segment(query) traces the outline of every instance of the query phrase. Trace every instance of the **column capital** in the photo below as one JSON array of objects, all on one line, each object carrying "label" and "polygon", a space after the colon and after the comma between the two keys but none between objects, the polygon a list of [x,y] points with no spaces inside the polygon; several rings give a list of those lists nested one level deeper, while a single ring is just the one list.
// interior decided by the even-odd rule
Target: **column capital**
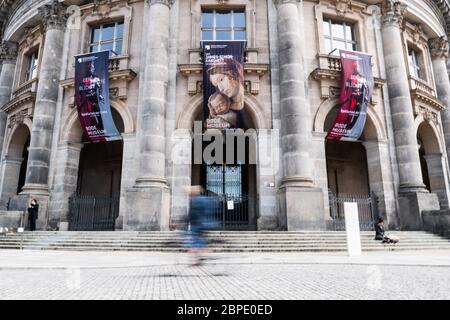
[{"label": "column capital", "polygon": [[18,52],[18,46],[16,42],[6,41],[5,41],[0,44],[0,61],[4,61],[15,62]]},{"label": "column capital", "polygon": [[399,1],[391,0],[384,0],[381,5],[382,15],[382,25],[394,25],[400,27],[402,23],[405,11],[407,10],[407,5]]},{"label": "column capital", "polygon": [[440,37],[434,38],[429,40],[429,44],[430,52],[432,58],[446,58],[448,57],[449,47],[449,43],[446,36],[442,36]]},{"label": "column capital", "polygon": [[53,0],[50,4],[39,7],[38,10],[39,15],[42,19],[44,26],[45,30],[55,29],[64,31],[67,24],[67,20],[70,15],[67,11],[67,6],[61,3],[57,0]]},{"label": "column capital", "polygon": [[302,0],[273,0],[273,1],[275,5],[275,6],[279,7],[280,5],[287,4],[292,4],[296,5],[302,2]]},{"label": "column capital", "polygon": [[155,4],[159,4],[168,6],[169,8],[170,9],[173,4],[174,4],[176,0],[145,0],[145,2],[149,7]]}]

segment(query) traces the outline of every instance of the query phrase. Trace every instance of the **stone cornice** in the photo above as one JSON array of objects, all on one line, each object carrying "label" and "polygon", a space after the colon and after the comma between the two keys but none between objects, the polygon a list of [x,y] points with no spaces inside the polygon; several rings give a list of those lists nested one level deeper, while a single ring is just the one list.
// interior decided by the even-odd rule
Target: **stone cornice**
[{"label": "stone cornice", "polygon": [[429,40],[429,44],[430,52],[432,58],[446,58],[448,57],[449,47],[449,43],[446,37],[442,36],[443,37],[434,38]]},{"label": "stone cornice", "polygon": [[11,100],[3,106],[0,109],[2,111],[6,113],[11,114],[15,112],[15,110],[16,110],[26,103],[31,102],[29,101],[34,102],[36,97],[36,93],[34,92],[29,91]]},{"label": "stone cornice", "polygon": [[149,6],[151,6],[155,4],[160,4],[168,6],[170,9],[173,4],[174,4],[176,0],[145,0],[145,3]]},{"label": "stone cornice", "polygon": [[382,14],[382,21],[383,25],[393,25],[398,26],[400,27],[403,21],[404,14],[407,8],[407,5],[398,1],[392,0],[384,0],[381,6]]},{"label": "stone cornice", "polygon": [[[129,82],[133,80],[137,75],[134,71],[130,69],[125,69],[127,70],[123,70],[113,71],[109,73],[109,79],[113,81],[118,80],[123,80]],[[68,89],[74,87],[75,85],[75,80],[74,78],[71,78],[60,81],[60,86],[64,88],[64,89]]]},{"label": "stone cornice", "polygon": [[9,41],[5,41],[0,44],[0,61],[6,61],[13,62],[17,59],[18,49],[18,44],[14,42]]},{"label": "stone cornice", "polygon": [[38,8],[38,13],[42,20],[45,30],[54,29],[61,30],[65,30],[67,24],[67,20],[70,15],[67,11],[67,6],[61,3],[57,0],[53,0],[52,4],[42,6]]}]

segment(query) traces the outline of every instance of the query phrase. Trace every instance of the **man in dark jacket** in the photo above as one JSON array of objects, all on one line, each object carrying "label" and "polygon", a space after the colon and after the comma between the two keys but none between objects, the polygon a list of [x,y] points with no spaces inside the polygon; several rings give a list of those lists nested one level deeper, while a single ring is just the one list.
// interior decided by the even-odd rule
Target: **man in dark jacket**
[{"label": "man in dark jacket", "polygon": [[30,204],[27,210],[29,215],[28,217],[30,226],[30,231],[35,231],[36,227],[36,221],[38,218],[38,214],[39,206],[37,203],[36,199],[32,199]]}]

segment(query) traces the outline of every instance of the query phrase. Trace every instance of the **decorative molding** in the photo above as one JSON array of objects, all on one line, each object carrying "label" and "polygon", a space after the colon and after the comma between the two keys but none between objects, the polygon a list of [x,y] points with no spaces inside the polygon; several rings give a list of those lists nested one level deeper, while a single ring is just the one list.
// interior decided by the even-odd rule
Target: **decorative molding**
[{"label": "decorative molding", "polygon": [[57,0],[53,0],[51,4],[42,6],[38,8],[38,13],[42,20],[45,30],[54,29],[61,30],[65,30],[67,24],[67,20],[70,15],[67,11],[67,6],[63,4]]},{"label": "decorative molding", "polygon": [[281,5],[288,4],[292,4],[296,5],[301,2],[303,1],[301,0],[273,0],[274,3],[277,7]]},{"label": "decorative molding", "polygon": [[[256,95],[260,93],[260,78],[266,74],[269,70],[269,65],[265,64],[251,63],[246,63],[244,66],[244,75],[245,73],[244,86],[247,92]],[[179,64],[178,67],[180,73],[184,76],[188,78],[188,86],[187,90],[189,95],[194,95],[202,92],[203,78],[203,64]]]},{"label": "decorative molding", "polygon": [[436,128],[440,128],[439,123],[439,119],[438,115],[436,111],[422,105],[419,105],[416,111],[417,115],[422,115],[423,119],[429,123],[433,123],[436,127]]},{"label": "decorative molding", "polygon": [[21,110],[17,110],[17,112],[9,116],[8,123],[7,127],[10,129],[16,126],[24,123],[25,119],[29,118],[32,122],[33,114],[33,107],[29,107]]},{"label": "decorative molding", "polygon": [[173,4],[174,4],[176,0],[145,0],[145,3],[149,6],[151,6],[155,4],[160,4],[168,6],[170,9]]},{"label": "decorative molding", "polygon": [[449,43],[447,39],[447,37],[443,36],[442,37],[434,38],[429,40],[429,44],[430,52],[432,58],[446,58],[448,57],[449,49]]},{"label": "decorative molding", "polygon": [[348,12],[351,12],[352,8],[352,0],[332,0],[332,2],[334,5],[336,9],[336,12],[338,16],[346,16],[344,15]]},{"label": "decorative molding", "polygon": [[407,6],[407,5],[398,1],[392,0],[384,0],[381,7],[382,13],[382,21],[383,25],[394,25],[400,27],[403,21],[405,10],[406,12]]},{"label": "decorative molding", "polygon": [[17,58],[18,52],[18,43],[9,41],[5,41],[0,44],[0,61],[5,61],[9,62],[14,63]]},{"label": "decorative molding", "polygon": [[230,0],[217,0],[217,1],[219,5],[224,5],[225,4]]},{"label": "decorative molding", "polygon": [[424,35],[423,28],[421,24],[415,24],[413,27],[412,34],[412,38],[415,45],[419,45],[418,44],[420,40],[423,36]]}]

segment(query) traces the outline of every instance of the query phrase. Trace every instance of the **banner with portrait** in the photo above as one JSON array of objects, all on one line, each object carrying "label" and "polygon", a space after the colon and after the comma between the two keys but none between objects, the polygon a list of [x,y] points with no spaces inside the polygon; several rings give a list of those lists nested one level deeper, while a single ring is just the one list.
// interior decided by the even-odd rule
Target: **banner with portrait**
[{"label": "banner with portrait", "polygon": [[84,132],[84,139],[93,142],[109,141],[121,139],[121,135],[117,129],[113,120],[110,106],[109,95],[109,51],[103,51],[77,56],[75,58],[75,97],[76,105],[81,126]]},{"label": "banner with portrait", "polygon": [[210,129],[226,129],[243,128],[244,92],[244,54],[246,41],[202,41],[204,63],[203,68],[204,115],[205,128]]},{"label": "banner with portrait", "polygon": [[340,50],[341,63],[342,67],[342,73],[340,102],[338,112],[333,125],[328,132],[327,138],[331,140],[336,140],[355,141],[359,139],[363,132],[366,120],[367,109],[372,95],[374,81],[372,71],[371,56],[364,53],[350,51]]}]

